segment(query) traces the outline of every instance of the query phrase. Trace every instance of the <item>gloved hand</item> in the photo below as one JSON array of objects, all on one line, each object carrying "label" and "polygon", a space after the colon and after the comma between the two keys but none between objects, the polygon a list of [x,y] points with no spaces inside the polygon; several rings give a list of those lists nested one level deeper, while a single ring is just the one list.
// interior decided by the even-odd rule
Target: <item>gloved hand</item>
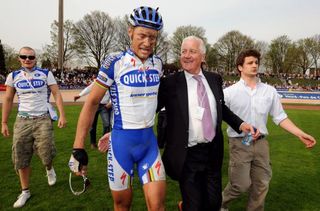
[{"label": "gloved hand", "polygon": [[80,149],[77,148],[73,149],[73,152],[70,158],[69,162],[69,166],[70,170],[78,175],[86,175],[87,168],[86,167],[88,164],[88,156],[85,150],[84,149]]}]

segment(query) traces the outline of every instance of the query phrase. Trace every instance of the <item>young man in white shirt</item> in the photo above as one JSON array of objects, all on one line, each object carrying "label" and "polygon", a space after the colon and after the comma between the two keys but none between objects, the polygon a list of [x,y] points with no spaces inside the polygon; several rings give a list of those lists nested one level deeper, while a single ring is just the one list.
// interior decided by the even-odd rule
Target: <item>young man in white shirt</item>
[{"label": "young man in white shirt", "polygon": [[272,171],[270,163],[269,150],[269,145],[266,138],[268,134],[267,125],[268,116],[271,115],[274,123],[280,126],[292,134],[298,137],[307,148],[312,148],[316,143],[315,139],[300,129],[289,119],[282,106],[279,95],[274,87],[260,82],[260,80],[257,76],[260,59],[260,53],[255,50],[245,50],[239,54],[236,62],[237,68],[241,76],[240,80],[235,84],[224,89],[225,103],[232,111],[242,119],[252,125],[260,131],[261,135],[258,139],[254,140],[249,146],[242,144],[242,140],[245,134],[238,135],[232,128],[228,127],[227,131],[229,139],[230,160],[229,163],[229,181],[223,192],[222,210],[226,210],[230,202],[238,197],[245,192],[249,192],[249,197],[247,205],[247,210],[264,210],[264,203],[268,190],[269,183],[272,176]]}]

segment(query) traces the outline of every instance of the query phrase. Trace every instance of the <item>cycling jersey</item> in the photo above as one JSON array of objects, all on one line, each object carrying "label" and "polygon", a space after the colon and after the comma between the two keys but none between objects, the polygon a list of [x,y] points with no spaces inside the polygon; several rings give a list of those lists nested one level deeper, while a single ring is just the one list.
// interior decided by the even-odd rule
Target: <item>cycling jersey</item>
[{"label": "cycling jersey", "polygon": [[[5,83],[7,86],[14,87],[16,91],[18,98],[18,110],[19,114],[24,115],[39,116],[44,114],[48,112],[47,106],[44,102],[49,102],[51,92],[48,86],[52,85],[57,83],[51,71],[44,69],[39,68],[35,67],[30,71],[25,68],[19,69],[10,73],[7,78]],[[33,88],[29,85],[29,81],[33,87]]]},{"label": "cycling jersey", "polygon": [[116,55],[107,57],[102,64],[96,82],[99,85],[105,88],[110,87],[110,93],[113,106],[114,118],[114,129],[135,129],[152,127],[154,123],[155,113],[157,105],[157,97],[160,78],[162,71],[162,62],[160,58],[156,56],[150,56],[143,64],[134,54],[131,50],[128,50]]}]

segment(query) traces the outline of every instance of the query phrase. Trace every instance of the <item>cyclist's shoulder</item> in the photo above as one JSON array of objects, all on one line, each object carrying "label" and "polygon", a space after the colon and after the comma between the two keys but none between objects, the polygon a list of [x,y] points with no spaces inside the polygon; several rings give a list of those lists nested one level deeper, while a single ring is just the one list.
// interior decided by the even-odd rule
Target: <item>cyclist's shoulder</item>
[{"label": "cyclist's shoulder", "polygon": [[120,60],[125,56],[125,52],[115,52],[110,54],[105,57],[102,63],[102,67],[106,69],[107,69],[116,62]]}]

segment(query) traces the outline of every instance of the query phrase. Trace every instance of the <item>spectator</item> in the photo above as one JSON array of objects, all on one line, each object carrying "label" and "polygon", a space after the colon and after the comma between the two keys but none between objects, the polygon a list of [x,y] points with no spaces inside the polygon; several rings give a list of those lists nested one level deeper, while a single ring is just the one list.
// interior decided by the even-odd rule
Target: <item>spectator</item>
[{"label": "spectator", "polygon": [[13,135],[13,139],[12,154],[14,166],[19,175],[22,192],[12,207],[16,208],[23,207],[31,195],[29,188],[29,182],[31,171],[30,163],[34,150],[38,154],[46,168],[49,186],[56,184],[56,175],[52,163],[55,156],[56,152],[53,136],[53,124],[48,113],[48,109],[46,103],[49,99],[51,90],[60,114],[57,127],[61,128],[65,126],[66,122],[62,97],[55,79],[50,71],[42,69],[36,67],[36,55],[34,50],[29,47],[22,47],[19,52],[19,60],[21,64],[21,68],[10,73],[7,78],[5,84],[7,86],[5,95],[3,100],[2,115],[2,127],[1,132],[6,138],[10,135],[7,123],[10,112],[12,108],[15,93],[17,93],[19,100],[19,105]]}]

